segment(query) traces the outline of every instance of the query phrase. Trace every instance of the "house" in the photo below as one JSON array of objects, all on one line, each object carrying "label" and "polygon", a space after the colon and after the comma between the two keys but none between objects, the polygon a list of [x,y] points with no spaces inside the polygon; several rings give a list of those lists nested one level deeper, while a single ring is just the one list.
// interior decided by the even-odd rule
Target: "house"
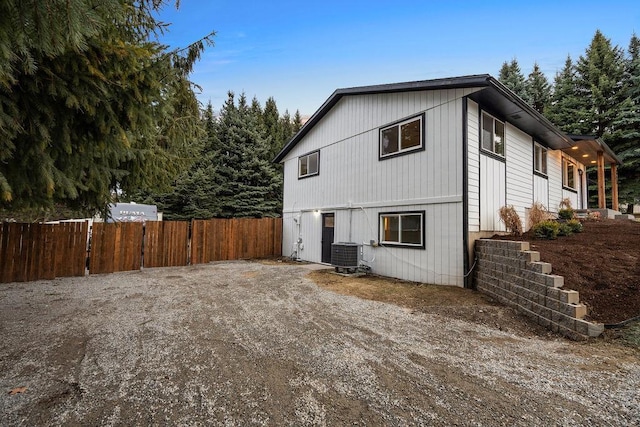
[{"label": "house", "polygon": [[330,263],[332,242],[354,242],[361,245],[362,262],[377,274],[419,282],[469,286],[468,274],[473,263],[473,241],[505,230],[497,212],[501,206],[513,205],[525,223],[529,207],[538,200],[551,211],[557,211],[560,201],[568,197],[575,208],[587,208],[587,184],[584,169],[594,163],[602,172],[600,185],[604,193],[604,164],[610,164],[614,176],[619,160],[601,140],[591,137],[566,135],[489,74],[342,89],[335,91],[274,159],[284,164],[283,255],[318,263]]}]

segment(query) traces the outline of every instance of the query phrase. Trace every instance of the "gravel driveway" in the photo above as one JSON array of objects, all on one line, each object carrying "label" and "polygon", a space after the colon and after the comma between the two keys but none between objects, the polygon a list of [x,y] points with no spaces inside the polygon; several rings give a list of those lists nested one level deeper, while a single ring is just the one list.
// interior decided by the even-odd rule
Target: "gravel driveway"
[{"label": "gravel driveway", "polygon": [[397,306],[340,295],[319,288],[305,276],[308,270],[298,265],[269,265],[247,262],[228,262],[195,266],[0,285],[0,425],[296,425],[503,425],[507,426],[594,425],[612,426],[637,425],[640,419],[640,358],[636,352],[601,343],[575,343],[563,340],[523,337],[471,322],[450,320],[436,314],[418,313]]}]

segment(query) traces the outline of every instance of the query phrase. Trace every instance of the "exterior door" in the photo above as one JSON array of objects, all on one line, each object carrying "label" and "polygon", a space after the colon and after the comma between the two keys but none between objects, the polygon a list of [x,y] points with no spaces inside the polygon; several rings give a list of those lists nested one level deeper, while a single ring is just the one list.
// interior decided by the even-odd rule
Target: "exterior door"
[{"label": "exterior door", "polygon": [[331,254],[332,244],[334,241],[334,213],[322,213],[322,238],[321,243],[322,247],[321,262],[324,263],[331,263]]}]

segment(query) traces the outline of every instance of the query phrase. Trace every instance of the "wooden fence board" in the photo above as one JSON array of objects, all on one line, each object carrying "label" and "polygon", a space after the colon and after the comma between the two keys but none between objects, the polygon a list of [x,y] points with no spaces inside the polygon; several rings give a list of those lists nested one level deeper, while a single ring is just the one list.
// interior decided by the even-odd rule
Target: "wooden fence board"
[{"label": "wooden fence board", "polygon": [[148,268],[172,266],[183,266],[188,264],[188,241],[189,223],[177,221],[163,221],[161,222],[149,222],[146,224],[144,244],[144,267]]}]

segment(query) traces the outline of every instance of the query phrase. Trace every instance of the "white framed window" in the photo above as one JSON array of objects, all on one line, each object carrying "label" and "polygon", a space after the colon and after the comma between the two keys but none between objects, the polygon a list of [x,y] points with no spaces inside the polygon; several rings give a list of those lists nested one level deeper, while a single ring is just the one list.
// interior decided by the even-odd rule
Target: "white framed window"
[{"label": "white framed window", "polygon": [[424,114],[404,120],[379,129],[379,158],[382,159],[424,149]]},{"label": "white framed window", "polygon": [[566,158],[563,158],[563,187],[574,190],[576,189],[576,179],[575,175],[576,175],[577,168],[575,163]]},{"label": "white framed window", "polygon": [[482,116],[482,122],[481,145],[482,149],[497,155],[501,157],[505,157],[505,124],[483,111]]},{"label": "white framed window", "polygon": [[299,170],[298,177],[299,179],[317,175],[319,174],[319,151],[315,151],[299,157]]},{"label": "white framed window", "polygon": [[424,229],[425,211],[414,211],[410,212],[379,213],[379,242],[384,245],[418,248],[424,249],[425,245],[424,240]]},{"label": "white framed window", "polygon": [[534,171],[538,173],[547,176],[547,148],[543,147],[543,146],[536,142],[534,145]]}]

